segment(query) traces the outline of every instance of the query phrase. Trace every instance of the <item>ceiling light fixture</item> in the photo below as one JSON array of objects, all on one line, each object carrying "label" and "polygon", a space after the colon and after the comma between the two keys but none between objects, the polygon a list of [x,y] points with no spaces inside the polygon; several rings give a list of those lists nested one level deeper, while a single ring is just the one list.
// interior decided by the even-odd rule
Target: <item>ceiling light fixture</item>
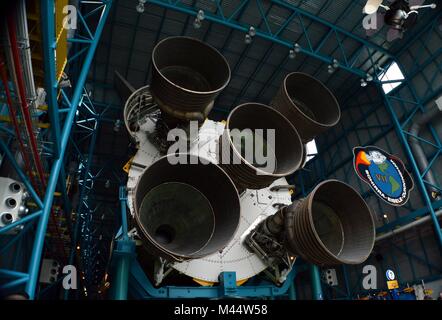
[{"label": "ceiling light fixture", "polygon": [[334,73],[339,67],[339,61],[337,59],[333,59],[331,64],[329,66],[328,64],[328,68],[327,72],[330,74]]},{"label": "ceiling light fixture", "polygon": [[245,44],[250,44],[252,41],[252,37],[247,33],[245,36],[244,40]]},{"label": "ceiling light fixture", "polygon": [[289,52],[289,57],[290,59],[294,59],[296,57],[296,53],[295,53],[294,49],[290,49]]},{"label": "ceiling light fixture", "polygon": [[199,10],[193,23],[193,27],[196,29],[199,29],[201,27],[202,23],[202,22],[205,18],[205,14],[203,10]]},{"label": "ceiling light fixture", "polygon": [[136,11],[139,13],[143,13],[145,10],[145,3],[148,1],[146,0],[139,0],[139,2],[137,6],[136,7]]},{"label": "ceiling light fixture", "polygon": [[252,26],[250,26],[249,31],[250,32],[248,32],[251,37],[254,37],[256,34],[256,29]]},{"label": "ceiling light fixture", "polygon": [[244,40],[245,44],[250,44],[252,42],[252,38],[256,35],[256,29],[252,26],[250,26],[250,27],[247,34],[246,33],[245,38]]}]

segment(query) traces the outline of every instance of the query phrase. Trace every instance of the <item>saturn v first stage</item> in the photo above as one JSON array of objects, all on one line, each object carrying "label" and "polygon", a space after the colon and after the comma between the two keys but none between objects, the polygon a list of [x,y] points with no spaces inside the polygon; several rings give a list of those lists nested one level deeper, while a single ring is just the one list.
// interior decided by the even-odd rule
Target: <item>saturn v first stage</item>
[{"label": "saturn v first stage", "polygon": [[340,117],[339,105],[332,93],[319,81],[306,74],[293,72],[286,76],[278,92],[269,105],[251,102],[233,106],[225,122],[210,121],[210,114],[216,98],[229,83],[230,69],[227,61],[216,49],[198,40],[187,37],[170,37],[159,42],[152,52],[152,79],[150,84],[135,90],[117,73],[116,86],[125,102],[124,116],[126,127],[137,148],[128,173],[127,190],[132,229],[131,233],[141,244],[140,250],[155,262],[152,277],[157,286],[173,272],[190,277],[200,284],[218,283],[222,271],[234,271],[239,284],[264,271],[277,284],[283,283],[298,257],[310,263],[326,266],[363,263],[374,248],[375,228],[370,209],[362,198],[351,186],[336,180],[327,180],[320,183],[305,197],[292,200],[293,186],[288,184],[286,177],[303,168],[306,158],[306,143],[337,123]]}]

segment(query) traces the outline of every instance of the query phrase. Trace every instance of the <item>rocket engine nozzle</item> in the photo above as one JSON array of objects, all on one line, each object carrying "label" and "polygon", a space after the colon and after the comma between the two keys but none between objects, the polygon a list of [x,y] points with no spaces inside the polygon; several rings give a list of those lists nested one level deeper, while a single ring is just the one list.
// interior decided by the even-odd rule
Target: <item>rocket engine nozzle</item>
[{"label": "rocket engine nozzle", "polygon": [[187,155],[187,164],[175,164],[177,155],[171,154],[159,159],[145,170],[139,180],[134,193],[135,220],[139,234],[146,248],[153,254],[177,261],[202,257],[223,249],[232,238],[239,224],[240,212],[240,204],[237,190],[229,177],[219,166],[197,156]]}]

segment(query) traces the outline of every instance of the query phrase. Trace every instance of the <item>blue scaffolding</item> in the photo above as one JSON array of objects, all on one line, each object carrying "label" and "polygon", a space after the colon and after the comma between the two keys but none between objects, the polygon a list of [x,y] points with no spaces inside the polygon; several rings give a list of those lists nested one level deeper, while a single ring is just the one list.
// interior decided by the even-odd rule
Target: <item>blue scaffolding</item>
[{"label": "blue scaffolding", "polygon": [[[45,56],[45,83],[48,96],[48,111],[51,121],[52,135],[50,136],[53,147],[52,154],[51,168],[44,199],[40,199],[26,176],[18,164],[4,141],[0,139],[0,147],[5,155],[14,167],[28,191],[37,205],[38,209],[24,218],[0,229],[1,234],[19,225],[26,225],[17,237],[12,237],[6,248],[11,248],[12,244],[25,236],[26,232],[33,229],[27,225],[35,224],[36,228],[33,236],[31,256],[27,266],[20,266],[27,271],[21,272],[13,270],[1,270],[2,279],[7,279],[1,284],[0,290],[10,289],[25,284],[25,290],[31,299],[36,298],[36,291],[39,278],[40,265],[45,241],[46,231],[57,185],[60,184],[62,193],[66,190],[64,173],[64,159],[71,131],[74,124],[77,110],[82,98],[83,89],[89,69],[111,6],[111,1],[98,1],[97,9],[92,15],[100,14],[100,18],[94,32],[89,39],[77,38],[70,39],[71,42],[81,41],[88,47],[84,52],[81,69],[74,87],[69,94],[61,88],[63,109],[59,107],[56,97],[58,85],[55,74],[55,46],[54,1],[46,0],[41,2],[41,19],[43,34],[43,45]],[[65,210],[69,208],[69,201],[65,201]],[[65,120],[60,121],[63,115]],[[68,209],[67,214],[72,214]]]}]

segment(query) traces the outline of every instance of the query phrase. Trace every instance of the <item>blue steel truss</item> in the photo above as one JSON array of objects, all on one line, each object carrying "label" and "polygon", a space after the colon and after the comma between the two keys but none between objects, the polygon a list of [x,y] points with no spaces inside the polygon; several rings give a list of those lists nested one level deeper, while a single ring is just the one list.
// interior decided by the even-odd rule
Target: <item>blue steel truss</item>
[{"label": "blue steel truss", "polygon": [[[98,272],[106,263],[100,259],[106,251],[102,246],[102,231],[97,229],[97,220],[103,223],[106,210],[114,210],[103,203],[95,195],[94,188],[97,181],[103,177],[106,170],[106,166],[95,166],[93,160],[99,131],[99,127],[107,113],[109,106],[102,108],[95,106],[85,89],[77,109],[77,114],[75,122],[76,125],[72,132],[70,140],[72,151],[70,155],[76,166],[76,176],[78,177],[79,195],[79,200],[76,209],[75,217],[73,217],[72,248],[77,249],[71,251],[69,259],[69,264],[74,265],[79,265],[81,270],[81,278],[86,295],[89,288],[93,290],[97,287],[103,275]],[[119,176],[115,176],[107,179],[109,183],[120,184]],[[65,298],[69,298],[70,290],[65,290]],[[75,263],[78,258],[79,264]],[[80,292],[76,291],[77,297]]]},{"label": "blue steel truss", "polygon": [[[411,94],[412,100],[404,99],[399,95],[400,91],[396,89],[384,95],[385,106],[386,106],[391,115],[395,130],[405,151],[414,174],[415,181],[420,191],[425,204],[431,217],[435,230],[435,234],[437,238],[440,248],[442,248],[442,232],[441,227],[435,212],[435,206],[439,209],[440,203],[431,199],[427,190],[429,186],[442,192],[442,186],[432,184],[423,178],[437,159],[441,156],[442,148],[442,143],[434,128],[430,127],[434,141],[417,136],[409,132],[407,127],[418,114],[424,114],[427,110],[416,93],[414,88],[406,78],[402,83],[400,89],[407,88]],[[408,136],[412,136],[421,142],[434,147],[435,151],[429,162],[429,166],[422,171],[418,166],[410,146]],[[405,109],[411,109],[408,116],[401,120],[396,109],[398,106]],[[411,108],[404,106],[405,105],[411,105]]]},{"label": "blue steel truss", "polygon": [[196,287],[174,286],[168,286],[155,288],[145,274],[138,262],[135,259],[131,266],[130,285],[131,293],[136,299],[171,298],[226,298],[242,297],[251,298],[276,297],[290,294],[290,287],[293,287],[293,283],[296,273],[296,267],[291,271],[281,288],[271,284],[264,284],[237,286],[236,281],[236,272],[224,272],[220,274],[220,283],[216,286]]},{"label": "blue steel truss", "polygon": [[[48,112],[51,122],[51,129],[50,142],[53,147],[50,164],[50,172],[47,187],[44,194],[44,198],[40,199],[26,176],[15,160],[6,143],[0,139],[0,147],[17,172],[37,206],[36,210],[24,218],[0,230],[0,234],[4,233],[17,225],[24,225],[24,229],[17,236],[12,238],[6,248],[11,249],[12,243],[29,235],[32,239],[32,247],[30,259],[23,267],[25,271],[21,272],[13,270],[0,270],[1,281],[0,290],[23,286],[30,299],[35,299],[38,285],[40,266],[45,243],[46,230],[54,199],[54,194],[58,184],[62,192],[66,191],[64,168],[64,159],[77,110],[83,95],[83,87],[99,40],[111,6],[111,0],[96,1],[95,12],[90,15],[100,14],[94,32],[89,32],[90,38],[86,40],[81,40],[85,46],[83,59],[78,77],[75,82],[75,86],[69,93],[61,88],[62,96],[61,102],[57,100],[58,85],[55,74],[55,58],[54,9],[54,1],[41,0],[41,16],[43,39],[43,45],[45,57],[45,84],[48,97]],[[69,201],[64,201],[66,213],[70,217]],[[83,2],[90,4],[90,1],[79,1],[80,8]],[[23,255],[23,252],[16,252],[16,255]],[[75,38],[70,41],[75,42],[80,39]],[[35,230],[33,229],[31,224],[35,224]],[[66,194],[62,196],[67,200]],[[63,104],[63,108],[58,107]]]}]

